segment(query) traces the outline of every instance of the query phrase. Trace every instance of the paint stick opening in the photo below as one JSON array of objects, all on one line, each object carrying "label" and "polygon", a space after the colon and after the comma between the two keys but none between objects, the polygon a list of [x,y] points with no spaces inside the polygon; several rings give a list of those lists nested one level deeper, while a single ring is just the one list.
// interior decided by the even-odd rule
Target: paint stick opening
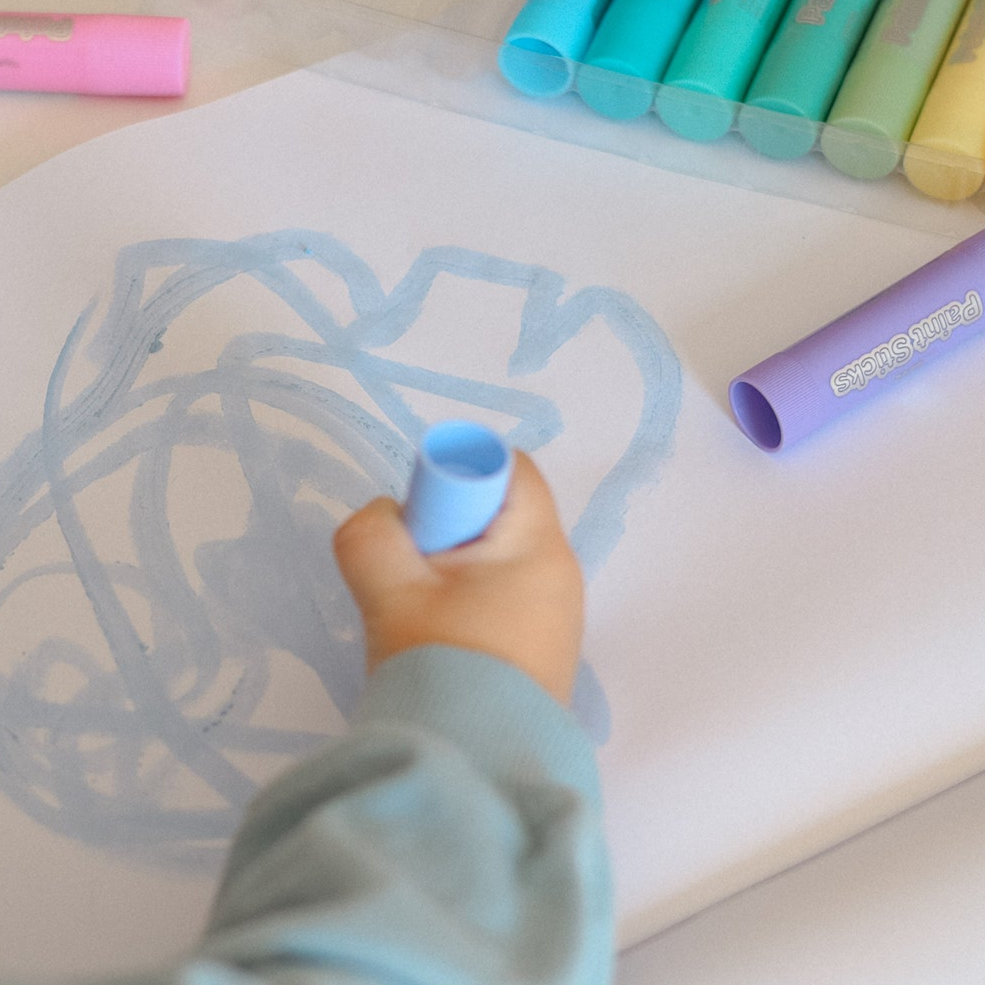
[{"label": "paint stick opening", "polygon": [[768,451],[776,451],[782,443],[782,431],[779,420],[772,406],[763,394],[755,387],[745,381],[737,381],[731,386],[729,396],[733,411],[741,429],[757,446]]}]

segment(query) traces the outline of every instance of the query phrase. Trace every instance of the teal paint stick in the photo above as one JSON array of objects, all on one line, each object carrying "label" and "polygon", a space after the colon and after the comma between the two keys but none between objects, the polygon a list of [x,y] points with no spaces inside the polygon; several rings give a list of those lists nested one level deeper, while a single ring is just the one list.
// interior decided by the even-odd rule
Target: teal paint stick
[{"label": "teal paint stick", "polygon": [[765,155],[781,159],[795,158],[810,152],[815,145],[821,122],[825,120],[879,0],[793,0],[768,48],[746,95],[738,117],[738,128],[749,144]]},{"label": "teal paint stick", "polygon": [[830,111],[819,142],[823,153],[833,166],[854,177],[870,179],[885,177],[897,168],[917,118],[964,9],[967,0],[882,0],[869,26]]},{"label": "teal paint stick", "polygon": [[656,109],[666,125],[681,136],[698,141],[711,141],[724,136],[731,128],[735,119],[736,105],[743,97],[789,0],[702,0],[689,24],[667,69],[655,99]]},{"label": "teal paint stick", "polygon": [[589,46],[584,59],[585,65],[579,70],[576,85],[583,100],[598,113],[617,119],[630,119],[644,115],[652,106],[655,91],[699,0],[612,0]]},{"label": "teal paint stick", "polygon": [[609,0],[528,0],[517,16],[505,37],[499,52],[498,62],[501,73],[514,87],[524,94],[537,97],[560,96],[573,86],[578,65],[583,59],[597,27],[608,5]]}]

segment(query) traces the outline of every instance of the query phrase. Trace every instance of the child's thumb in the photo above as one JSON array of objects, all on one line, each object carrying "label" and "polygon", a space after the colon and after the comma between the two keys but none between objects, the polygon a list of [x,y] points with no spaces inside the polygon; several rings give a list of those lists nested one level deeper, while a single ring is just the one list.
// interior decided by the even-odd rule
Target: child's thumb
[{"label": "child's thumb", "polygon": [[361,608],[407,582],[408,578],[418,575],[422,560],[402,519],[400,505],[391,498],[381,497],[374,500],[352,515],[336,532],[334,539],[334,550],[341,573],[356,601]]}]

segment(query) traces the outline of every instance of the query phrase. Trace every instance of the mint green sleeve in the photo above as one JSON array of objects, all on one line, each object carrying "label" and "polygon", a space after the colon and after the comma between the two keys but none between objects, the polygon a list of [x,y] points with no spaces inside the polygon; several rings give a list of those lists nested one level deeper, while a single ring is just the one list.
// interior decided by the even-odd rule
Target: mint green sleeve
[{"label": "mint green sleeve", "polygon": [[267,788],[254,802],[233,845],[205,938],[193,959],[173,971],[142,980],[187,985],[336,985],[473,985],[606,985],[612,974],[613,914],[594,749],[570,714],[523,674],[491,657],[445,647],[428,647],[406,652],[383,665],[370,680],[348,733]]}]

